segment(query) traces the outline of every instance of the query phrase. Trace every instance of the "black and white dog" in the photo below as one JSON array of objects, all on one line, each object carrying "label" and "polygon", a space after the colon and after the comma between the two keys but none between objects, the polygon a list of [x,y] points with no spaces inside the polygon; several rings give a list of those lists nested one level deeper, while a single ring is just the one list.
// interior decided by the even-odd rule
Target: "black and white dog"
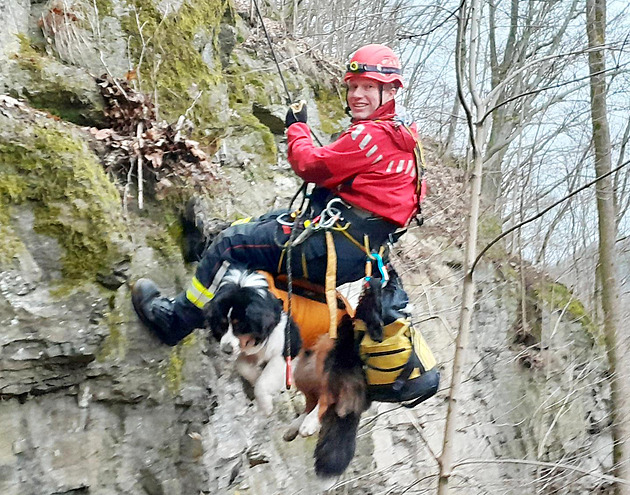
[{"label": "black and white dog", "polygon": [[283,310],[282,302],[270,293],[266,279],[259,273],[232,267],[223,279],[212,302],[209,323],[214,336],[219,340],[221,349],[228,352],[236,349],[240,350],[236,362],[237,371],[253,388],[258,407],[267,415],[271,414],[273,409],[273,397],[283,388],[286,378],[286,357],[296,358],[302,345],[298,328]]},{"label": "black and white dog", "polygon": [[[303,350],[298,326],[284,313],[282,302],[271,293],[265,277],[255,272],[233,268],[225,276],[211,305],[210,325],[223,350],[230,350],[238,346],[237,369],[240,375],[253,386],[255,398],[259,408],[266,414],[272,414],[273,398],[283,387],[286,377],[285,357],[289,348],[294,365],[295,385],[306,397],[306,410],[290,427],[284,439],[291,440],[299,433],[303,436],[314,435],[321,428],[315,453],[315,470],[318,476],[326,478],[337,476],[345,470],[354,454],[360,416],[370,405],[363,364],[358,354],[352,317],[345,315],[338,326],[338,337],[335,341],[326,334],[321,336],[313,348]],[[375,339],[382,339],[381,284],[373,279],[366,286],[357,307],[356,316],[365,322],[369,334]]]}]

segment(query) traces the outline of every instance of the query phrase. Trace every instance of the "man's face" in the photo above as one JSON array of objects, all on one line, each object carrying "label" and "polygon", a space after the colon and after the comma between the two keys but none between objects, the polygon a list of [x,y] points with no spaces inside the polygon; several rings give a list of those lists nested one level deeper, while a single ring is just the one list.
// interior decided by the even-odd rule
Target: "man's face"
[{"label": "man's face", "polygon": [[[365,119],[377,110],[381,103],[380,98],[380,88],[381,83],[365,78],[356,77],[348,80],[347,83],[348,90],[347,99],[352,115],[354,119]],[[382,104],[394,99],[396,90],[391,84],[385,84],[383,87]]]}]

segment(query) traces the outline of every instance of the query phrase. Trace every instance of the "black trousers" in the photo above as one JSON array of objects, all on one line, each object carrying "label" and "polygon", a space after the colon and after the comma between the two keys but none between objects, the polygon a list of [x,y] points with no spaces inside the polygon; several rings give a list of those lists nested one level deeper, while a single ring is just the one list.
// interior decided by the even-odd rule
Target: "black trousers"
[{"label": "black trousers", "polygon": [[[290,231],[278,222],[276,217],[283,212],[275,212],[264,215],[253,221],[231,226],[220,233],[203,254],[190,288],[177,296],[174,309],[177,321],[173,330],[181,340],[196,328],[203,326],[204,320],[203,308],[211,298],[230,263],[254,270],[264,270],[276,275],[287,272],[287,256],[284,247],[290,236]],[[302,243],[292,248],[291,259],[292,277],[306,279],[316,284],[324,285],[327,265],[326,233],[322,230],[314,233]],[[333,236],[337,259],[337,285],[358,280],[364,276],[366,257],[365,251],[341,232],[333,231]],[[368,234],[370,249],[377,249],[388,241],[397,227],[379,218],[359,217],[350,209],[344,213],[344,222],[351,222],[347,232],[362,245],[364,234]],[[196,300],[189,291],[201,296]]]}]

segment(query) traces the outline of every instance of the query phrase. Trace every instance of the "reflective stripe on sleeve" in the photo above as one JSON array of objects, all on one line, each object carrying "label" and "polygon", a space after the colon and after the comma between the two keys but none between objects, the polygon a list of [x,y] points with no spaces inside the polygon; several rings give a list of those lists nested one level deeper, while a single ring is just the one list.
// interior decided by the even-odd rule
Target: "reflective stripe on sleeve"
[{"label": "reflective stripe on sleeve", "polygon": [[193,277],[189,286],[186,292],[186,296],[189,301],[197,307],[201,309],[214,297],[214,293],[205,288],[199,281],[196,277]]}]

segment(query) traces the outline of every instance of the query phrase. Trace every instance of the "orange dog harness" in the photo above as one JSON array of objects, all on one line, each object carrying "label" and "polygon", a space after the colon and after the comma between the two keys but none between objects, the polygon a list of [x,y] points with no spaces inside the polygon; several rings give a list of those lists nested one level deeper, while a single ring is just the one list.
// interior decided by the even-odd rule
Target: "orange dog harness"
[{"label": "orange dog harness", "polygon": [[[320,336],[328,333],[330,326],[330,314],[325,299],[325,288],[303,280],[293,280],[293,292],[291,296],[291,315],[298,326],[303,343],[304,349],[312,348]],[[286,289],[287,281],[286,276],[279,276],[274,279],[268,272],[260,271],[268,283],[270,292],[283,302],[284,311],[288,311],[288,293]],[[354,312],[347,299],[337,292],[337,325],[345,314],[353,316]]]}]

